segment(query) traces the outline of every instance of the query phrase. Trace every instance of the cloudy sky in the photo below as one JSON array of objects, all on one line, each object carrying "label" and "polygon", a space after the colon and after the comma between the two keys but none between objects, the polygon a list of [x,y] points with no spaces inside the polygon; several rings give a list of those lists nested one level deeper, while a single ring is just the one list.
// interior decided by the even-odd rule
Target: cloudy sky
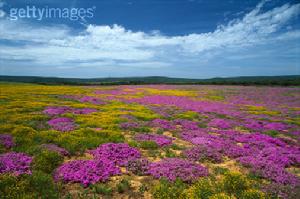
[{"label": "cloudy sky", "polygon": [[[0,75],[24,75],[70,77],[86,77],[157,76],[200,78],[238,76],[269,75],[300,75],[300,5],[299,0],[175,0],[80,0],[73,1],[49,0],[0,0]],[[64,17],[58,15],[49,17],[40,14],[42,10],[52,8],[66,12]],[[81,9],[86,15],[73,19],[67,17],[68,11]],[[35,16],[29,9],[35,7]]]}]

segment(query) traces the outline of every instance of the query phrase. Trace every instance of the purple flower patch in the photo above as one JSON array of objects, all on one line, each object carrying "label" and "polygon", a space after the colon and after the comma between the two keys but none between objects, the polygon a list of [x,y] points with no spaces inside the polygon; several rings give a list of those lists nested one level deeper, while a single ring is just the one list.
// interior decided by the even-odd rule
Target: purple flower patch
[{"label": "purple flower patch", "polygon": [[208,169],[198,164],[185,160],[177,158],[167,158],[158,162],[154,162],[150,164],[149,169],[149,174],[150,174],[154,177],[159,179],[161,178],[165,178],[169,180],[170,181],[174,181],[178,178],[186,182],[191,182],[197,180],[199,177],[208,176]]},{"label": "purple flower patch", "polygon": [[263,127],[267,130],[271,130],[282,131],[288,129],[288,126],[282,123],[274,122],[270,122],[272,123],[268,123]]},{"label": "purple flower patch", "polygon": [[192,161],[202,161],[207,160],[211,161],[215,163],[221,163],[222,161],[222,153],[212,148],[202,146],[199,146],[183,151],[183,155],[188,159]]},{"label": "purple flower patch", "polygon": [[85,96],[83,97],[78,101],[82,102],[86,102],[94,104],[99,105],[105,104],[106,103],[102,100],[98,98],[90,96]]},{"label": "purple flower patch", "polygon": [[29,156],[23,153],[9,152],[10,153],[1,154],[0,157],[0,173],[11,173],[15,175],[26,174],[31,174],[30,165],[32,161],[32,157]]},{"label": "purple flower patch", "polygon": [[70,109],[72,108],[63,106],[59,107],[55,106],[52,106],[48,107],[42,112],[48,115],[53,116],[63,114],[68,112],[72,110]]},{"label": "purple flower patch", "polygon": [[140,127],[140,124],[136,122],[123,122],[125,123],[121,123],[120,126],[122,129],[135,129]]},{"label": "purple flower patch", "polygon": [[141,155],[139,151],[135,148],[131,147],[127,144],[123,143],[108,143],[100,145],[98,148],[94,149],[96,150],[91,150],[90,152],[94,157],[94,158],[98,160],[107,159],[111,161],[117,165],[122,166],[126,165],[128,161],[137,159],[141,157]]},{"label": "purple flower patch", "polygon": [[175,125],[179,125],[182,126],[182,129],[187,130],[197,130],[199,129],[198,124],[198,123],[193,121],[182,119],[177,119],[175,120],[174,121]]},{"label": "purple flower patch", "polygon": [[50,116],[54,116],[63,114],[67,113],[80,114],[89,114],[97,111],[96,109],[90,108],[84,108],[80,109],[63,106],[52,106],[48,107],[42,112]]},{"label": "purple flower patch", "polygon": [[59,118],[55,118],[48,121],[48,125],[52,127],[55,130],[65,132],[71,131],[75,129],[75,126],[73,120],[71,118],[61,117]]},{"label": "purple flower patch", "polygon": [[154,119],[151,123],[150,125],[154,127],[157,127],[168,130],[172,130],[176,129],[176,126],[171,122],[167,120],[161,119]]},{"label": "purple flower patch", "polygon": [[0,144],[4,146],[4,147],[8,149],[13,147],[14,145],[15,147],[15,144],[13,140],[13,137],[9,134],[0,134]]},{"label": "purple flower patch", "polygon": [[232,122],[227,121],[229,120],[219,119],[214,119],[208,123],[209,128],[210,127],[214,127],[222,129],[227,129],[232,127],[233,126]]},{"label": "purple flower patch", "polygon": [[75,114],[89,114],[95,112],[97,112],[97,110],[92,108],[83,108],[81,109],[74,109],[71,111]]},{"label": "purple flower patch", "polygon": [[100,181],[100,182],[104,182],[108,180],[110,176],[122,174],[119,168],[114,165],[111,161],[105,160],[75,160],[66,163],[62,165],[58,168],[56,170],[54,176],[55,181],[63,180],[65,182],[77,182],[83,184],[84,186],[88,186],[90,184],[94,184]]}]

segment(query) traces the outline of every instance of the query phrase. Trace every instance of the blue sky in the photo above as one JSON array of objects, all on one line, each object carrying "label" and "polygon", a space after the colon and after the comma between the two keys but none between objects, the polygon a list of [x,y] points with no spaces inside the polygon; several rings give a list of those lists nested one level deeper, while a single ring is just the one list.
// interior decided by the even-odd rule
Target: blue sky
[{"label": "blue sky", "polygon": [[[162,76],[196,78],[267,75],[300,75],[300,6],[299,0],[171,0],[76,0],[71,1],[51,0],[0,0],[0,69],[1,75],[24,75],[70,77],[80,77],[84,78],[97,77],[148,76]],[[91,9],[92,15],[73,20],[61,17],[44,17],[39,19],[33,15],[21,17],[19,13],[12,15],[12,11],[34,7],[38,9],[52,8],[59,9]]]}]

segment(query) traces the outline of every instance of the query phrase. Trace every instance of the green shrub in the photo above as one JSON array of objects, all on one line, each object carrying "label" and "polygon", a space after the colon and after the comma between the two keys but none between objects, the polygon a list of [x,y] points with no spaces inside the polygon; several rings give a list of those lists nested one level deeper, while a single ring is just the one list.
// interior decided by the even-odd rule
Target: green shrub
[{"label": "green shrub", "polygon": [[36,198],[47,199],[59,199],[59,188],[53,181],[51,175],[39,171],[35,171],[30,175],[22,175],[17,177],[15,176],[5,174],[0,176],[0,198],[7,199],[13,199],[17,198],[28,199]]},{"label": "green shrub", "polygon": [[165,129],[159,128],[158,128],[156,132],[158,134],[163,134],[164,130]]},{"label": "green shrub", "polygon": [[67,134],[61,134],[55,138],[54,143],[55,143],[60,146],[61,146],[70,152],[71,154],[82,153],[89,149],[95,148],[104,143],[111,142],[115,143],[122,142],[124,141],[124,137],[120,132],[114,131],[104,130],[100,132],[97,132],[88,128],[84,129],[80,129],[72,132],[70,132]]},{"label": "green shrub", "polygon": [[169,158],[177,157],[176,156],[176,155],[173,151],[168,148],[166,148],[165,151],[165,156]]},{"label": "green shrub", "polygon": [[203,123],[201,123],[197,125],[199,126],[197,127],[202,128],[207,128],[207,124]]},{"label": "green shrub", "polygon": [[176,115],[175,114],[175,118],[180,119],[186,119],[190,120],[197,119],[199,116],[200,115],[196,112],[191,111],[187,111],[187,112],[180,113]]},{"label": "green shrub", "polygon": [[[213,176],[211,176],[208,178],[201,178],[194,184],[185,191],[188,199],[216,199],[221,198],[219,199],[235,198],[250,199],[251,197],[254,199],[263,199],[263,193],[253,187],[255,184],[250,181],[247,177],[239,173],[235,172],[225,172],[222,179],[220,180]],[[219,170],[216,172],[220,172],[221,176],[224,171],[222,167],[217,167],[213,170]]]},{"label": "green shrub", "polygon": [[96,185],[92,185],[91,187],[94,193],[105,195],[112,195],[112,188],[107,185],[103,184],[94,184]]},{"label": "green shrub", "polygon": [[229,170],[227,168],[219,167],[214,167],[213,170],[214,174],[218,175],[222,175],[228,172]]},{"label": "green shrub", "polygon": [[246,191],[242,192],[240,197],[244,199],[265,199],[266,197],[265,193],[264,193],[261,191],[253,189],[247,189],[249,190],[244,190]]},{"label": "green shrub", "polygon": [[218,185],[215,183],[214,182],[216,181],[213,181],[209,178],[202,178],[200,179],[186,191],[188,198],[195,199],[201,198],[202,199],[207,199],[216,193],[216,189]]},{"label": "green shrub", "polygon": [[28,194],[30,185],[28,181],[24,180],[22,177],[18,178],[18,177],[6,174],[2,174],[1,176],[0,174],[0,198],[6,199],[23,198],[31,198],[29,197],[32,195]]},{"label": "green shrub", "polygon": [[181,180],[177,180],[173,183],[166,181],[168,180],[162,179],[164,180],[160,180],[159,184],[156,185],[153,190],[153,197],[156,199],[172,199],[181,198],[185,198],[184,193],[185,195],[184,191],[187,186],[188,185],[184,184]]},{"label": "green shrub", "polygon": [[239,173],[235,172],[228,172],[224,174],[224,180],[223,178],[222,184],[224,191],[230,194],[234,194],[238,195],[249,188],[249,182],[246,177]]},{"label": "green shrub", "polygon": [[124,179],[122,179],[116,186],[117,190],[119,193],[123,193],[127,191],[131,188],[130,182],[128,180]]},{"label": "green shrub", "polygon": [[268,130],[270,131],[265,131],[264,134],[266,134],[272,137],[276,137],[279,133],[278,131],[272,130]]},{"label": "green shrub", "polygon": [[224,193],[217,193],[219,194],[215,194],[209,197],[208,199],[234,199],[234,198]]},{"label": "green shrub", "polygon": [[7,149],[1,144],[0,145],[0,154],[5,153]]},{"label": "green shrub", "polygon": [[158,148],[158,144],[157,146],[156,142],[152,141],[143,141],[140,143],[140,147],[144,149],[152,149],[150,150],[157,149]]},{"label": "green shrub", "polygon": [[27,152],[26,150],[32,146],[36,145],[35,144],[33,139],[37,132],[33,129],[29,127],[21,126],[17,126],[12,132],[16,146],[14,148],[15,151],[20,152]]},{"label": "green shrub", "polygon": [[139,187],[138,191],[140,194],[144,194],[144,192],[148,191],[148,187],[146,185],[143,184]]},{"label": "green shrub", "polygon": [[145,126],[146,127],[141,127],[133,129],[135,132],[141,132],[146,133],[151,132],[151,129],[150,128]]},{"label": "green shrub", "polygon": [[134,147],[138,147],[139,145],[140,144],[136,141],[129,141],[128,144],[129,146]]},{"label": "green shrub", "polygon": [[39,198],[48,199],[54,199],[59,198],[59,187],[53,181],[52,175],[50,175],[40,171],[35,171],[32,173],[33,174],[28,176],[29,183],[33,193]]},{"label": "green shrub", "polygon": [[186,147],[175,144],[172,144],[170,147],[171,149],[176,150],[184,150]]},{"label": "green shrub", "polygon": [[63,156],[62,156],[56,152],[46,150],[42,150],[39,154],[34,157],[32,164],[34,170],[38,170],[42,171],[46,173],[52,173],[52,171],[60,165],[63,161]]}]

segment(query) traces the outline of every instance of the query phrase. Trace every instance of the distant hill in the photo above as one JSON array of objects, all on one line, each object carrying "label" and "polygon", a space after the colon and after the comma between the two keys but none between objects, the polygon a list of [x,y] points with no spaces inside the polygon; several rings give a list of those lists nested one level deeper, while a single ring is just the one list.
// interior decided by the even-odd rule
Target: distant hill
[{"label": "distant hill", "polygon": [[157,76],[141,77],[131,77],[109,78],[92,78],[88,79],[82,78],[64,78],[50,77],[28,76],[0,76],[0,81],[5,82],[12,82],[33,83],[51,85],[61,84],[70,85],[128,85],[151,84],[198,84],[229,85],[280,85],[285,86],[296,85],[300,85],[300,75],[291,75],[289,76],[248,76],[236,77],[222,78],[200,79],[174,78]]}]

